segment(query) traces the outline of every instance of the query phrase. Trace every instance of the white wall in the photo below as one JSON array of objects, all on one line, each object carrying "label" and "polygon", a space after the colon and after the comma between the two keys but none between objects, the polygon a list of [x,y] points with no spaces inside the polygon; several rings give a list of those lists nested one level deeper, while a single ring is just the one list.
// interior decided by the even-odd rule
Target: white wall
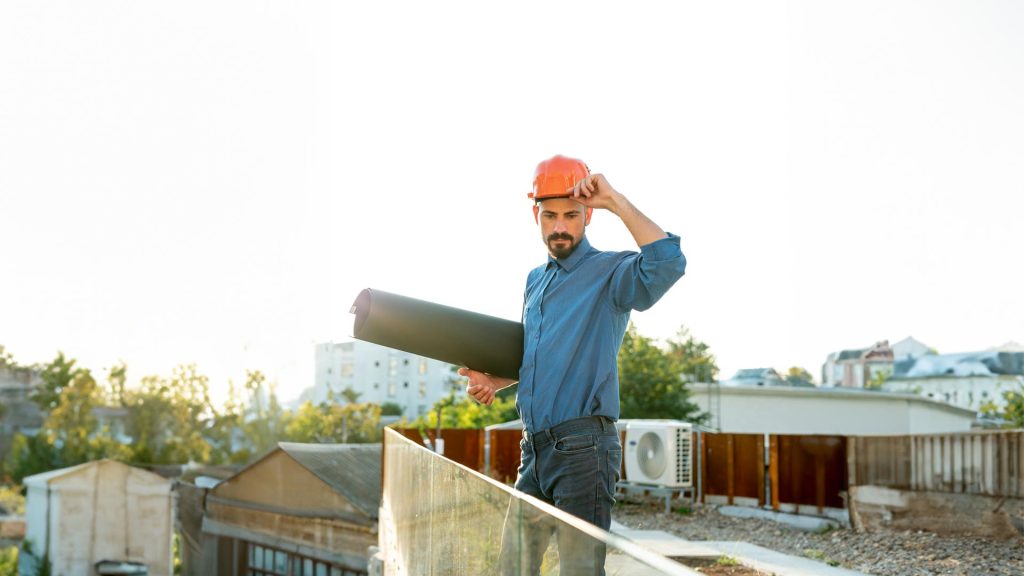
[{"label": "white wall", "polygon": [[[721,432],[744,433],[871,435],[891,435],[967,431],[974,420],[973,412],[913,396],[830,388],[745,387],[719,387],[720,399],[720,411],[715,420],[720,423]],[[714,392],[715,387],[704,384],[691,385],[692,400],[706,412],[711,404],[709,394]]]}]

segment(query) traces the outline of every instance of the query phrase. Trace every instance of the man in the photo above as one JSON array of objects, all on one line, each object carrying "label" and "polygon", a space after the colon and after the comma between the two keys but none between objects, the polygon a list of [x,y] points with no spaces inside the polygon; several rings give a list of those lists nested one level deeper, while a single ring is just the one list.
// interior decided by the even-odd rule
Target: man
[{"label": "man", "polygon": [[[522,460],[514,487],[608,531],[623,451],[614,424],[619,416],[617,354],[632,310],[644,310],[655,304],[684,273],[686,263],[676,235],[668,234],[636,208],[600,174],[592,174],[582,161],[558,155],[538,165],[533,188],[534,214],[549,254],[547,262],[529,273],[526,285],[523,316],[525,342],[516,405],[525,427]],[[619,216],[640,248],[640,252],[602,252],[591,247],[584,233],[596,208]],[[502,553],[503,572],[517,572],[520,562],[525,573],[537,573],[551,532],[537,526],[512,559],[508,519]],[[576,541],[565,541],[559,534],[561,573],[599,574],[603,572],[604,549]],[[469,378],[468,393],[481,403],[492,404],[496,392],[517,382],[462,368],[458,373]]]}]

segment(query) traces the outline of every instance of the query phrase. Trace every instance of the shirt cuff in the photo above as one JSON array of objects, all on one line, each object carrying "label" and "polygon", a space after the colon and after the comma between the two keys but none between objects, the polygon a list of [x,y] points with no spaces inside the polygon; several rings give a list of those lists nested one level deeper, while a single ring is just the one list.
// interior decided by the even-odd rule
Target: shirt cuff
[{"label": "shirt cuff", "polygon": [[670,260],[681,256],[680,237],[668,232],[666,237],[655,241],[645,245],[640,248],[642,254],[645,260],[654,261],[661,261]]}]

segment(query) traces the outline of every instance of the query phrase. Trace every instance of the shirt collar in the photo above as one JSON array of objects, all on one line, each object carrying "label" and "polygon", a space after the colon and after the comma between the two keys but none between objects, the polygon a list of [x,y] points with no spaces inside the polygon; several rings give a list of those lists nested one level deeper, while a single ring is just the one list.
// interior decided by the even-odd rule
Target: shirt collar
[{"label": "shirt collar", "polygon": [[566,258],[560,260],[548,255],[548,269],[553,263],[569,273],[577,265],[592,248],[585,235],[579,243],[574,251]]}]

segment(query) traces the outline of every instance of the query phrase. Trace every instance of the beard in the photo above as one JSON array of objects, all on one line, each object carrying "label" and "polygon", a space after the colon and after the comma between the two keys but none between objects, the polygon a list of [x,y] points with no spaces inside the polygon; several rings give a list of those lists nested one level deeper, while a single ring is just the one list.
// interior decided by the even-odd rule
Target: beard
[{"label": "beard", "polygon": [[[550,254],[557,259],[563,259],[571,255],[579,244],[574,237],[567,233],[553,233],[546,238],[546,242]],[[555,244],[556,241],[565,241],[560,246]]]}]

